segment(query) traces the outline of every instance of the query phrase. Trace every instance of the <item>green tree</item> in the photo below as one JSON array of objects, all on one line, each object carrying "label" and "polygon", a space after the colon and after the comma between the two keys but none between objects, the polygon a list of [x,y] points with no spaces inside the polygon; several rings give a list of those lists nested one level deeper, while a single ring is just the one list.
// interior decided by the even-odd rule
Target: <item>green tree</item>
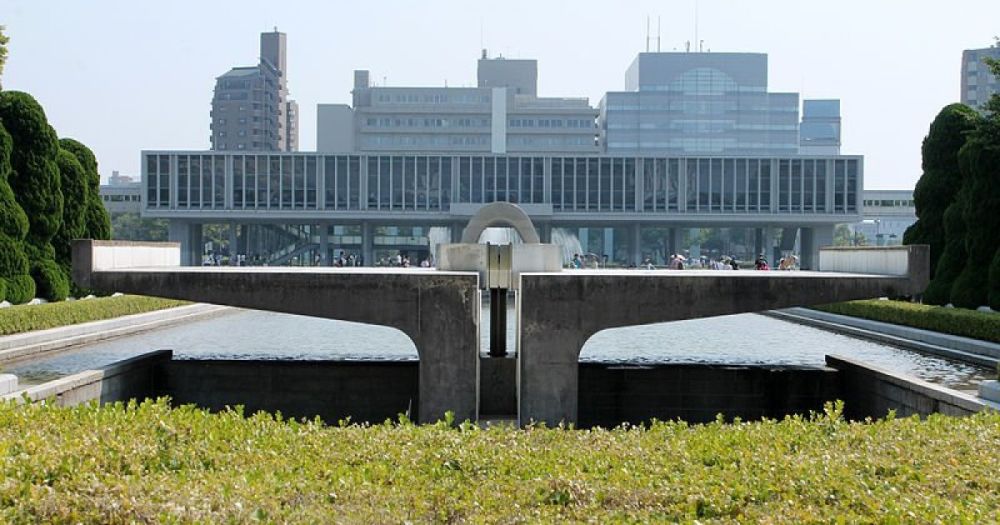
[{"label": "green tree", "polygon": [[9,37],[3,33],[6,28],[4,25],[0,25],[0,78],[2,76],[8,53],[7,50],[7,44],[9,41]]},{"label": "green tree", "polygon": [[12,140],[0,121],[0,301],[5,300],[18,305],[29,300],[35,295],[35,285],[29,274],[29,263],[24,251],[23,243],[28,231],[28,218],[16,200],[8,181],[11,170],[10,158],[12,149]]},{"label": "green tree", "polygon": [[934,275],[922,297],[923,303],[943,305],[951,302],[951,292],[954,282],[961,273],[967,259],[967,253],[965,243],[966,229],[963,214],[968,188],[963,188],[957,200],[950,205],[945,212],[944,221],[946,244]]},{"label": "green tree", "polygon": [[110,218],[100,198],[99,190],[100,180],[96,158],[92,151],[86,146],[80,142],[71,138],[62,138],[59,142],[61,148],[65,149],[74,155],[83,167],[86,174],[87,186],[85,221],[86,225],[82,237],[86,238],[106,240],[111,238],[111,223]]},{"label": "green tree", "polygon": [[63,199],[57,162],[59,147],[55,132],[47,122],[43,109],[29,94],[13,91],[0,92],[0,119],[14,142],[10,157],[12,170],[9,181],[16,200],[27,215],[29,227],[24,247],[29,261],[31,275],[35,282],[39,295],[51,300],[61,300],[67,296],[69,289],[68,281],[55,263],[55,251],[51,243],[61,226],[63,211]]},{"label": "green tree", "polygon": [[60,229],[52,240],[57,262],[61,268],[68,282],[71,276],[71,240],[85,237],[86,225],[86,209],[89,191],[87,176],[83,167],[74,155],[67,150],[60,148],[57,159],[57,165],[59,169],[61,190],[64,196],[63,217]]},{"label": "green tree", "polygon": [[966,142],[966,135],[974,129],[981,117],[971,108],[962,104],[951,104],[942,109],[932,123],[922,145],[922,161],[923,173],[915,187],[914,198],[918,221],[905,231],[903,244],[930,244],[931,276],[936,274],[937,262],[944,250],[945,242],[944,213],[954,200],[961,185],[962,176],[958,164],[958,152]]}]

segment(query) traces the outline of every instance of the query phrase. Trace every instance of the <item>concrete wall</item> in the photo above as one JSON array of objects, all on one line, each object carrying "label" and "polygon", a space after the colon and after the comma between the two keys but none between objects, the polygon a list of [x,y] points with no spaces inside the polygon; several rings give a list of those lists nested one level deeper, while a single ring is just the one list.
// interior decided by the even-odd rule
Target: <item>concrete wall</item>
[{"label": "concrete wall", "polygon": [[701,365],[691,364],[639,366],[627,366],[598,363],[582,363],[579,368],[579,425],[583,427],[599,426],[610,427],[625,422],[638,424],[654,418],[661,420],[682,419],[692,423],[711,422],[721,413],[729,420],[736,416],[749,421],[762,418],[781,418],[789,414],[804,414],[822,410],[824,402],[837,399],[839,394],[836,370],[818,367]]},{"label": "concrete wall", "polygon": [[907,275],[910,265],[910,246],[896,246],[892,247],[827,247],[819,250],[819,264],[818,269],[822,271],[847,272],[886,275]]},{"label": "concrete wall", "polygon": [[117,363],[99,370],[89,370],[27,388],[23,391],[0,397],[0,401],[7,400],[15,400],[33,402],[52,400],[59,406],[70,406],[93,401],[104,403],[149,397],[153,389],[153,371],[156,366],[170,361],[173,353],[167,349],[143,354]]},{"label": "concrete wall", "polygon": [[827,365],[838,371],[841,396],[845,403],[845,416],[851,419],[878,418],[884,417],[892,409],[901,417],[916,415],[925,416],[939,412],[947,415],[966,416],[984,409],[988,406],[977,398],[905,375],[896,373],[844,357],[826,356]]},{"label": "concrete wall", "polygon": [[398,414],[409,412],[412,420],[419,419],[418,362],[285,361],[247,361],[175,360],[158,367],[155,374],[152,396],[170,396],[175,404],[192,404],[215,411],[243,404],[248,415],[258,411],[281,412],[285,417],[310,418],[318,416],[330,425],[350,416],[351,421],[379,423],[388,418],[396,419]]}]

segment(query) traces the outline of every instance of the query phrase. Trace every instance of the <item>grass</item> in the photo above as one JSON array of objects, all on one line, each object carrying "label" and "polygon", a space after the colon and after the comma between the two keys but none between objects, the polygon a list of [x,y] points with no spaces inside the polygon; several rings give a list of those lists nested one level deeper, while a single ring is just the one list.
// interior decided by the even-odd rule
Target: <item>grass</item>
[{"label": "grass", "polygon": [[841,406],[828,406],[825,413],[776,421],[691,426],[677,422],[603,430],[480,428],[470,424],[416,426],[409,423],[334,427],[259,414],[246,418],[239,410],[213,414],[192,407],[170,408],[165,399],[138,404],[60,408],[50,405],[0,406],[0,521],[7,523],[241,522],[348,523],[454,522],[714,522],[979,523],[996,521],[1000,500],[1000,415],[993,413],[964,418],[937,416],[850,423],[840,417]]},{"label": "grass", "polygon": [[108,297],[74,301],[66,301],[36,305],[23,305],[0,309],[0,336],[119,317],[125,315],[147,312],[189,304],[183,301],[142,296],[123,295],[116,297]]},{"label": "grass", "polygon": [[813,307],[816,309],[836,314],[847,315],[961,336],[997,343],[1000,343],[1000,314],[956,308],[948,308],[900,301],[882,300],[862,300]]}]

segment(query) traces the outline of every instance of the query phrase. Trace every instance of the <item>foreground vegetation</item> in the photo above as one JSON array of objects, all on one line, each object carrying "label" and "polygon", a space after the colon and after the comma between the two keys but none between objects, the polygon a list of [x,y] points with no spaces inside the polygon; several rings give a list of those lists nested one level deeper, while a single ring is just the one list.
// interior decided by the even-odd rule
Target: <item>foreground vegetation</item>
[{"label": "foreground vegetation", "polygon": [[124,296],[97,298],[83,300],[33,305],[16,306],[0,309],[0,336],[112,318],[190,304],[183,301],[142,296],[122,295]]},{"label": "foreground vegetation", "polygon": [[899,301],[875,300],[860,300],[812,307],[818,310],[918,328],[993,342],[1000,343],[1000,314],[955,308],[949,308]]},{"label": "foreground vegetation", "polygon": [[1000,454],[1000,414],[983,414],[968,418],[932,417],[849,423],[841,420],[838,406],[814,417],[752,423],[693,425],[659,422],[646,429],[627,427],[610,430],[515,429],[394,424],[328,427],[316,422],[295,422],[260,414],[246,418],[238,411],[215,414],[189,407],[171,409],[164,400],[127,406],[59,408],[50,406],[0,406],[0,521],[63,523],[182,522],[462,522],[660,521],[665,520],[811,522],[916,522],[975,523],[995,521],[1000,503]]}]

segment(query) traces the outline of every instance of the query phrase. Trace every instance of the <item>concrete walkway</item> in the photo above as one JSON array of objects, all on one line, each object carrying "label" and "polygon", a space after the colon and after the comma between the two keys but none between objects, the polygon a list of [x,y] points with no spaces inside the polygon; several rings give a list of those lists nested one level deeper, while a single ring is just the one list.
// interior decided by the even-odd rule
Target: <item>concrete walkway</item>
[{"label": "concrete walkway", "polygon": [[983,366],[995,368],[1000,360],[1000,345],[984,341],[900,325],[829,313],[806,308],[791,308],[764,312],[764,315],[848,335],[876,341]]},{"label": "concrete walkway", "polygon": [[229,307],[206,304],[195,304],[108,319],[5,336],[0,337],[0,364],[5,364],[63,350],[71,347],[134,334],[178,324],[204,319],[236,311]]}]

